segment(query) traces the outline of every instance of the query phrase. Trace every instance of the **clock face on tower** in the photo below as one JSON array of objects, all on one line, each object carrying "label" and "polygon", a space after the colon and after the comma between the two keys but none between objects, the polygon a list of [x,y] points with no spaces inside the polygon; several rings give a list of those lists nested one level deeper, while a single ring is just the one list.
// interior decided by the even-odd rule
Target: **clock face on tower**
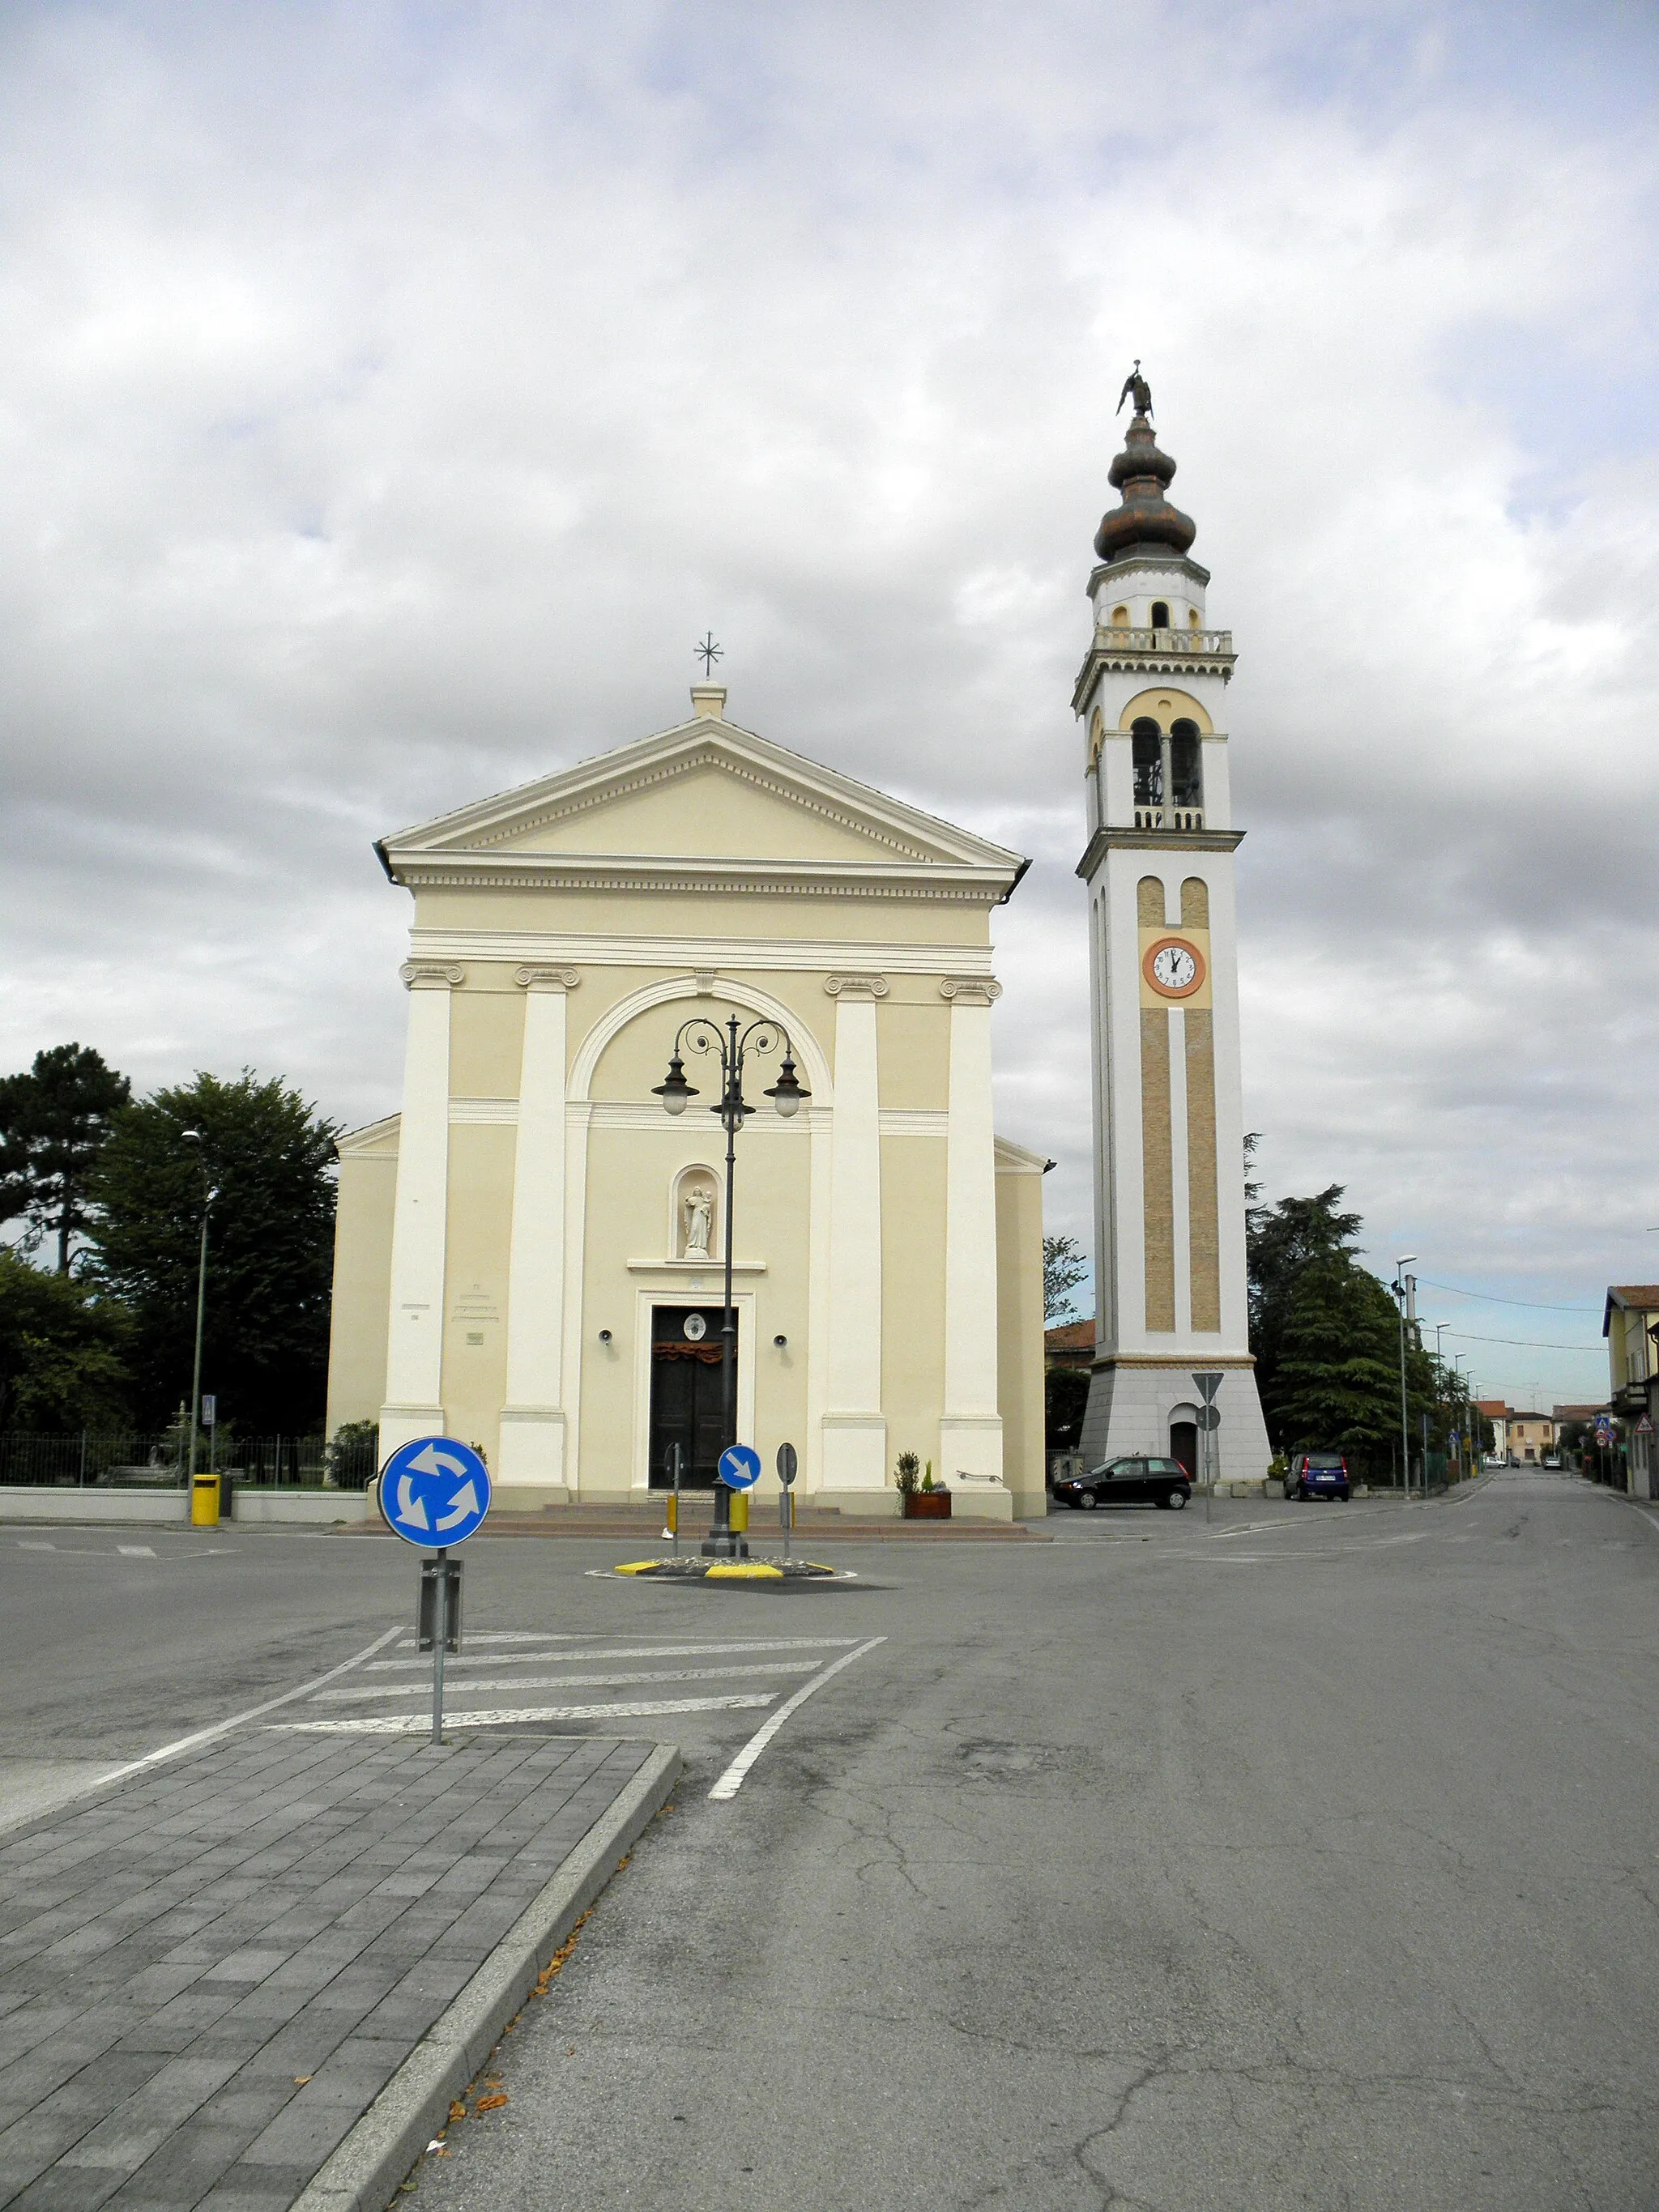
[{"label": "clock face on tower", "polygon": [[1180,937],[1170,936],[1158,939],[1147,947],[1143,960],[1143,971],[1146,982],[1159,997],[1173,1000],[1186,1000],[1200,989],[1205,981],[1205,960],[1198,946]]}]

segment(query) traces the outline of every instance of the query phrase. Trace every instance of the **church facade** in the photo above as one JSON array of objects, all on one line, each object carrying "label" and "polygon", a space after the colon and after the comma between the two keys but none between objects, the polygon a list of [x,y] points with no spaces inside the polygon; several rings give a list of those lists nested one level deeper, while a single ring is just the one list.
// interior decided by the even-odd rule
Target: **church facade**
[{"label": "church facade", "polygon": [[[676,1116],[655,1093],[688,1018],[757,1024],[744,1088],[753,1110],[737,1139],[733,1250],[737,1437],[761,1449],[768,1491],[777,1446],[794,1444],[807,1498],[857,1513],[898,1511],[894,1461],[910,1450],[952,1487],[954,1511],[1000,1518],[1044,1511],[1041,1158],[995,1134],[991,1110],[992,913],[1019,882],[1024,860],[731,723],[720,687],[694,688],[690,721],[382,842],[386,874],[414,896],[401,1113],[342,1139],[328,1425],[378,1419],[381,1455],[416,1435],[449,1432],[483,1447],[504,1509],[643,1498],[666,1485],[672,1444],[694,1484],[710,1481],[718,1446],[726,1180],[717,1067],[688,1048],[684,1075],[701,1092]],[[786,1042],[806,1101],[788,1115],[770,1103]]]},{"label": "church facade", "polygon": [[[1121,503],[1102,519],[1088,586],[1094,625],[1072,702],[1086,732],[1087,844],[1077,871],[1088,886],[1092,1006],[1097,1339],[1080,1445],[1091,1464],[1132,1453],[1170,1456],[1235,1488],[1264,1486],[1271,1455],[1249,1345],[1243,1111],[1233,866],[1243,833],[1233,824],[1225,702],[1236,662],[1231,632],[1209,628],[1205,595],[1210,573],[1189,556],[1196,528],[1166,497],[1176,464],[1156,445],[1150,392],[1136,368],[1132,424],[1109,473]],[[1219,1419],[1201,1456],[1208,1416],[1197,1375],[1208,1376]]]}]

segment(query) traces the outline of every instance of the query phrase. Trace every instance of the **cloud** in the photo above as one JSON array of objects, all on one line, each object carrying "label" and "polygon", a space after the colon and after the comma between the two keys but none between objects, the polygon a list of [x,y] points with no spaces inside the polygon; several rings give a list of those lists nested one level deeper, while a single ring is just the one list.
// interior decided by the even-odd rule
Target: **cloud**
[{"label": "cloud", "polygon": [[[1382,1248],[1406,1236],[1442,1278],[1569,1300],[1642,1269],[1643,1210],[1659,1217],[1653,1160],[1654,475],[1650,425],[1653,154],[1627,90],[1641,26],[1579,15],[1568,57],[1549,17],[1411,7],[668,8],[19,8],[2,25],[0,429],[13,526],[0,550],[7,793],[0,1059],[78,1035],[147,1083],[249,1063],[289,1074],[347,1121],[396,1103],[404,1003],[392,979],[408,910],[372,860],[373,836],[677,720],[704,625],[723,639],[736,718],[1035,854],[1000,930],[999,1081],[1009,1132],[1054,1155],[1053,1224],[1087,1234],[1089,1156],[1079,741],[1068,711],[1121,374],[1140,354],[1240,665],[1233,708],[1249,1103],[1272,1193],[1345,1181]],[[1577,1397],[1594,1364],[1547,1370]]]}]

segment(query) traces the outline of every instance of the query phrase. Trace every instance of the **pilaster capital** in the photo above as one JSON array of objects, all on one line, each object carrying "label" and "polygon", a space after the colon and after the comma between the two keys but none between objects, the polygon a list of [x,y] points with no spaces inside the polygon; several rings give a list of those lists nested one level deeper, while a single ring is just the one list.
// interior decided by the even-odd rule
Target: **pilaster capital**
[{"label": "pilaster capital", "polygon": [[833,999],[878,1000],[889,995],[890,986],[885,976],[879,974],[833,974],[826,977],[823,987],[826,994]]},{"label": "pilaster capital", "polygon": [[410,990],[421,989],[453,988],[461,985],[465,979],[465,968],[459,963],[411,961],[403,964],[398,970],[399,979]]},{"label": "pilaster capital", "polygon": [[994,1004],[1002,994],[1002,985],[988,975],[970,976],[947,976],[940,981],[939,995],[949,1002],[988,1006]]},{"label": "pilaster capital", "polygon": [[527,964],[518,967],[514,972],[514,981],[520,988],[529,991],[562,994],[578,987],[581,977],[576,969],[559,966]]}]

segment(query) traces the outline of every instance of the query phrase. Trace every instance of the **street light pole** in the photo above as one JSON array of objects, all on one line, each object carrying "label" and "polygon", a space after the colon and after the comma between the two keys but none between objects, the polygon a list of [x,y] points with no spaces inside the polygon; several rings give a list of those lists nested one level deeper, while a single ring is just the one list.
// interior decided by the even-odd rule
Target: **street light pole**
[{"label": "street light pole", "polygon": [[[684,1079],[683,1053],[687,1049],[714,1055],[721,1079],[720,1099],[707,1109],[719,1116],[726,1133],[726,1195],[724,1235],[724,1294],[721,1358],[723,1449],[736,1443],[736,1330],[732,1297],[735,1137],[755,1108],[746,1103],[742,1087],[747,1052],[782,1053],[778,1082],[764,1092],[782,1118],[791,1118],[811,1094],[798,1082],[790,1038],[782,1024],[761,1017],[742,1030],[735,1012],[722,1028],[704,1016],[692,1017],[678,1031],[665,1083],[652,1089],[670,1115],[678,1116],[698,1091]],[[736,1557],[738,1547],[730,1524],[730,1490],[716,1475],[710,1539],[701,1547],[706,1556]]]},{"label": "street light pole", "polygon": [[1468,1355],[1454,1355],[1454,1366],[1460,1382],[1467,1390],[1468,1415],[1465,1424],[1468,1464],[1470,1476],[1475,1473],[1475,1457],[1474,1434],[1477,1424],[1474,1403],[1474,1386],[1472,1374],[1464,1377],[1461,1372]]},{"label": "street light pole", "polygon": [[[217,1188],[210,1185],[206,1163],[198,1152],[198,1163],[201,1171],[203,1189],[191,1409],[188,1481],[194,1482],[201,1401],[201,1377],[205,1304],[205,1286],[210,1206],[218,1195]],[[201,1146],[202,1139],[199,1131],[187,1129],[182,1133],[183,1139]]]},{"label": "street light pole", "polygon": [[1400,1367],[1402,1489],[1406,1499],[1410,1497],[1409,1458],[1410,1447],[1407,1387],[1407,1280],[1404,1273],[1406,1267],[1416,1261],[1417,1255],[1398,1256],[1395,1288],[1400,1305]]}]

